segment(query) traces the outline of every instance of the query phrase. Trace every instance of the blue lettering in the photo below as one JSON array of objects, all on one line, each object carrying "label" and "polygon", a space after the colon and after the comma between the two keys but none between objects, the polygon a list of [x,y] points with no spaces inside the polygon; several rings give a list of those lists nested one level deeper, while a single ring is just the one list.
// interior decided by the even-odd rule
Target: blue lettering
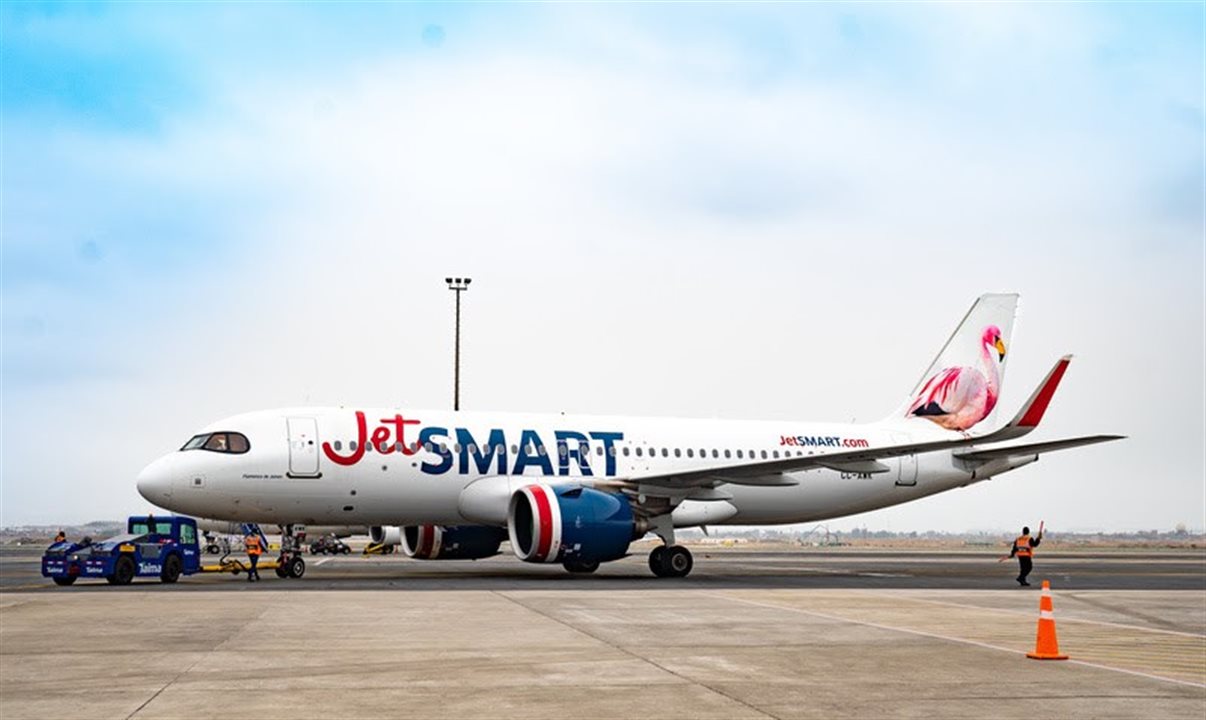
[{"label": "blue lettering", "polygon": [[564,476],[570,475],[570,461],[573,460],[577,462],[581,475],[586,476],[592,476],[593,474],[589,465],[589,441],[586,435],[573,431],[555,431],[555,436],[557,440],[559,460],[558,474]]},{"label": "blue lettering", "polygon": [[614,453],[614,443],[623,439],[623,432],[590,432],[591,437],[604,443],[605,475],[613,477],[616,473],[616,459]]},{"label": "blue lettering", "polygon": [[532,465],[539,466],[543,475],[549,476],[553,475],[552,465],[542,440],[535,430],[525,429],[522,433],[519,445],[519,450],[511,473],[518,475],[523,474],[527,466]]},{"label": "blue lettering", "polygon": [[459,472],[464,475],[469,473],[469,462],[471,453],[478,474],[491,474],[490,466],[497,455],[497,471],[493,474],[502,475],[507,474],[506,447],[506,441],[503,429],[492,429],[485,447],[479,447],[468,429],[462,428],[456,428],[458,442],[462,448],[459,454]]},{"label": "blue lettering", "polygon": [[434,438],[448,438],[448,432],[446,428],[436,427],[424,427],[420,433],[420,443],[425,446],[430,442],[432,446],[432,452],[442,457],[438,464],[424,461],[421,466],[421,471],[430,474],[444,474],[452,468],[452,454],[447,448],[441,449],[439,440]]}]

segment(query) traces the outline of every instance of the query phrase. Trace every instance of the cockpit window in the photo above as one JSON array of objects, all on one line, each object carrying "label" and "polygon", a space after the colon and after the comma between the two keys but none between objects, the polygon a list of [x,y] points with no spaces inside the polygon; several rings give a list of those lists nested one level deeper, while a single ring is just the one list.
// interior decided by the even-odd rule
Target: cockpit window
[{"label": "cockpit window", "polygon": [[190,439],[180,450],[189,450],[196,449],[202,446],[210,436],[207,434],[200,435],[197,435]]},{"label": "cockpit window", "polygon": [[233,432],[218,432],[194,436],[181,449],[182,451],[200,449],[223,453],[240,454],[248,452],[250,443],[244,434]]}]

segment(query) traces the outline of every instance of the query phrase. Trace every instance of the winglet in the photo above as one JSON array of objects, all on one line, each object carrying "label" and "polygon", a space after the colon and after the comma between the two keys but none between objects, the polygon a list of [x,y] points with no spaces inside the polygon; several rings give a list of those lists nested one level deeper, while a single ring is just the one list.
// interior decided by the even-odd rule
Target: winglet
[{"label": "winglet", "polygon": [[1015,417],[1006,427],[1024,429],[1028,432],[1039,425],[1055,392],[1071,361],[1073,355],[1064,355],[1049,372],[1041,384],[1030,397]]}]

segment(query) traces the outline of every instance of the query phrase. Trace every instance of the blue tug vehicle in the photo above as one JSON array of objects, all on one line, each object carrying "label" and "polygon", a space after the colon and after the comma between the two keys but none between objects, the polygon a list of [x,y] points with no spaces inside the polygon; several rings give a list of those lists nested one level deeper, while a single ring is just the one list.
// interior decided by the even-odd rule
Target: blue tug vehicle
[{"label": "blue tug vehicle", "polygon": [[196,522],[192,518],[176,516],[161,517],[145,516],[130,516],[127,521],[126,533],[97,542],[85,538],[80,542],[59,542],[50,546],[42,557],[42,576],[52,578],[57,585],[71,585],[79,578],[103,578],[113,585],[127,585],[136,577],[158,577],[163,583],[174,583],[183,575],[191,575],[202,571]]}]

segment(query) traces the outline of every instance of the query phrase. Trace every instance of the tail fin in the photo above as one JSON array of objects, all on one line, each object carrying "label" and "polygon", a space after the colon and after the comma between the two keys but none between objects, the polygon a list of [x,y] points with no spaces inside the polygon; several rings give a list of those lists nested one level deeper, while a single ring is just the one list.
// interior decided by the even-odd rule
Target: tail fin
[{"label": "tail fin", "polygon": [[994,417],[1003,384],[1007,359],[1019,296],[1010,294],[983,294],[974,303],[921,378],[906,402],[892,417],[930,421],[949,430],[967,431],[978,424]]}]

